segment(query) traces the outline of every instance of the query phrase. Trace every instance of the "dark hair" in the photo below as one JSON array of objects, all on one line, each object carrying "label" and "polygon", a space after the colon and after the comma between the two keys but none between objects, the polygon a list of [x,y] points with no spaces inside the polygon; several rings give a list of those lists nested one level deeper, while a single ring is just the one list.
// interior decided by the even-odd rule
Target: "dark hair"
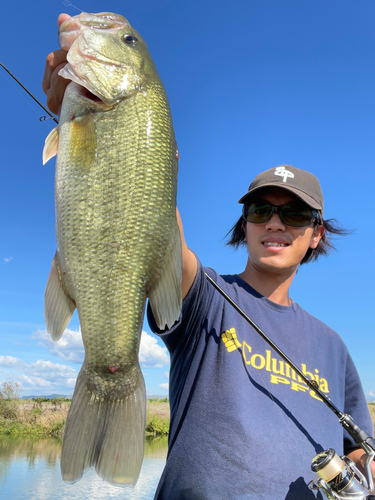
[{"label": "dark hair", "polygon": [[[335,246],[333,245],[331,235],[345,236],[350,234],[354,231],[344,229],[336,219],[328,219],[326,220],[322,219],[321,223],[316,223],[313,229],[317,229],[319,225],[323,225],[325,231],[318,245],[315,249],[309,248],[301,262],[301,264],[307,263],[311,261],[317,260],[320,255],[327,255],[330,251],[335,250]],[[225,236],[230,238],[225,245],[232,246],[236,249],[243,245],[246,245],[245,234],[243,227],[244,220],[242,215]]]}]

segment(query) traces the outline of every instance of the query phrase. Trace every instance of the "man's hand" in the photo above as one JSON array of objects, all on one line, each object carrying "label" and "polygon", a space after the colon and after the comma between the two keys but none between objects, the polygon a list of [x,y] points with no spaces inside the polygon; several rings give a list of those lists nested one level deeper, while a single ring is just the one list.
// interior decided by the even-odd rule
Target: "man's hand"
[{"label": "man's hand", "polygon": [[[367,456],[368,455],[364,454],[360,457],[360,462],[363,468],[365,465],[365,464]],[[372,474],[375,480],[375,461],[373,460],[370,465]]]},{"label": "man's hand", "polygon": [[[67,62],[66,58],[67,52],[60,49],[51,53],[47,56],[44,74],[42,82],[42,88],[47,97],[47,105],[52,113],[59,115],[65,90],[70,81],[59,76],[58,73],[64,66]],[[58,27],[66,20],[72,16],[65,14],[60,14],[58,20]]]},{"label": "man's hand", "polygon": [[[358,449],[348,454],[348,456],[359,468],[363,473],[364,471],[364,467],[367,456],[363,451],[363,449]],[[371,461],[371,471],[374,478],[375,478],[375,461]]]}]

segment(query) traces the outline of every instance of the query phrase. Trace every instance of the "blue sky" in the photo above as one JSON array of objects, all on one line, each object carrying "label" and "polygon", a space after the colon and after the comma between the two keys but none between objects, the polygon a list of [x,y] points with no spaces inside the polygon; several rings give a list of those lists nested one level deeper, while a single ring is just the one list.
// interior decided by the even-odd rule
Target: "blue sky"
[{"label": "blue sky", "polygon": [[[263,170],[285,163],[311,171],[320,179],[325,197],[325,218],[338,218],[344,226],[355,230],[353,235],[337,240],[337,252],[320,261],[301,268],[292,286],[292,299],[337,331],[346,343],[355,361],[367,396],[375,397],[374,342],[374,261],[375,229],[373,204],[375,180],[375,98],[375,1],[301,0],[214,1],[140,0],[136,2],[83,0],[71,3],[54,0],[7,2],[2,6],[1,61],[44,103],[45,99],[40,85],[47,53],[58,47],[56,19],[60,11],[76,15],[79,9],[90,12],[111,11],[124,15],[146,40],[169,96],[180,155],[178,203],[184,225],[186,239],[203,263],[222,273],[241,273],[246,263],[246,250],[235,252],[224,245],[223,237],[241,213],[237,201],[244,193],[253,177]],[[54,160],[43,166],[41,158],[45,138],[54,125],[52,121],[38,122],[43,112],[0,68],[0,86],[2,97],[0,185],[1,228],[0,247],[0,381],[13,380],[22,383],[22,395],[71,394],[83,357],[77,314],[59,343],[53,344],[45,330],[43,314],[43,294],[55,248],[53,185],[54,181]],[[145,322],[141,356],[148,394],[167,395],[169,363],[164,345],[154,337]]]}]

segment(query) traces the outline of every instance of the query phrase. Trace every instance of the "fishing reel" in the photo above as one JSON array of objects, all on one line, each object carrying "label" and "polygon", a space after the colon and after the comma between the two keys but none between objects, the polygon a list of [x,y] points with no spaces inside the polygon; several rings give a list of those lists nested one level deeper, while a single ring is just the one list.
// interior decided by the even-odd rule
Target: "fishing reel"
[{"label": "fishing reel", "polygon": [[329,500],[342,500],[346,499],[361,500],[375,500],[375,494],[374,481],[371,470],[371,463],[375,456],[375,439],[357,425],[351,416],[346,414],[342,414],[339,419],[340,423],[350,434],[358,445],[366,452],[366,459],[364,467],[365,475],[359,470],[351,459],[345,456],[339,457],[334,449],[329,449],[319,454],[313,459],[311,468],[317,475],[311,485],[311,489],[322,489]]},{"label": "fishing reel", "polygon": [[[361,500],[375,500],[375,495],[371,473],[368,479],[360,472],[352,460],[345,456],[339,457],[334,449],[329,449],[317,455],[313,460],[311,468],[317,475],[310,487],[315,490],[321,489],[329,500],[342,500],[346,499]],[[375,455],[374,451],[371,455]]]}]

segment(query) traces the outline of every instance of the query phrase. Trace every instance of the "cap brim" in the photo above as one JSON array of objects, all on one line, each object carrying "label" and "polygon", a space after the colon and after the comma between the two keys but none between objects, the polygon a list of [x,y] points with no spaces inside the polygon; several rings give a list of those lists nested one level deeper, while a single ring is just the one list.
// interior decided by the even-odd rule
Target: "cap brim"
[{"label": "cap brim", "polygon": [[312,208],[316,210],[322,211],[322,207],[310,196],[302,191],[292,187],[286,186],[280,186],[280,183],[267,183],[266,185],[260,186],[248,191],[245,195],[241,197],[238,203],[242,204],[246,204],[246,202],[250,200],[257,191],[270,187],[277,187],[293,193],[294,194]]}]

